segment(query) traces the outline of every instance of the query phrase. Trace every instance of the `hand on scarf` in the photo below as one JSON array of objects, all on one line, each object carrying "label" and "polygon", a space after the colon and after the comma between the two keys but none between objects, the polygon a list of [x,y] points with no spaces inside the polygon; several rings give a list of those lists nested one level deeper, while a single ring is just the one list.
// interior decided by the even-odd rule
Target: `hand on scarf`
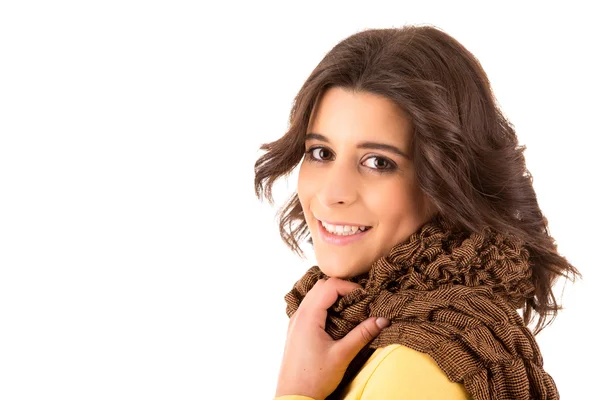
[{"label": "hand on scarf", "polygon": [[325,331],[327,311],[337,300],[339,296],[343,296],[362,286],[355,283],[336,278],[320,279],[306,295],[299,307],[290,319],[286,343],[277,386],[276,397],[287,395],[303,395],[318,400],[324,399],[335,390],[341,381],[348,366],[357,353],[381,332],[390,322],[380,317],[381,326],[376,325],[376,318],[369,318],[358,325],[343,338],[335,341]]}]

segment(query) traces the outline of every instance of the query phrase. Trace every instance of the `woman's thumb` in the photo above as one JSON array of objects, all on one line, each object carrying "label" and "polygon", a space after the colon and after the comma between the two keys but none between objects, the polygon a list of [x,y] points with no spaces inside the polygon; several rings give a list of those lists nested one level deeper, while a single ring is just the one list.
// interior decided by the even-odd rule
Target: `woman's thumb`
[{"label": "woman's thumb", "polygon": [[379,318],[369,318],[358,325],[343,338],[339,340],[338,344],[342,357],[348,360],[352,360],[362,348],[374,339],[381,331],[381,330],[389,325],[389,320],[381,317]]}]

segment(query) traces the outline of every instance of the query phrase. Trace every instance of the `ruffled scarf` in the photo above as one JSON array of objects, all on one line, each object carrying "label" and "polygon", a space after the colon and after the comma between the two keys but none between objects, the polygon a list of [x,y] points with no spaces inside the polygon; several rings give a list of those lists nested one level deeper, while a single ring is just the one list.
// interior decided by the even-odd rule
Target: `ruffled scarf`
[{"label": "ruffled scarf", "polygon": [[[342,338],[362,321],[370,317],[386,317],[392,322],[356,356],[349,366],[341,383],[328,399],[340,398],[346,385],[352,380],[375,349],[392,344],[400,344],[431,356],[451,381],[461,383],[473,399],[559,399],[558,391],[551,376],[544,371],[542,356],[533,335],[517,312],[534,293],[529,253],[519,240],[502,235],[489,229],[480,234],[454,230],[441,217],[436,216],[403,242],[393,247],[388,256],[378,259],[367,273],[348,279],[362,286],[342,297],[327,311],[326,332],[335,340]],[[298,308],[303,298],[319,279],[329,278],[315,265],[299,280],[285,297],[287,315],[291,316]]]}]

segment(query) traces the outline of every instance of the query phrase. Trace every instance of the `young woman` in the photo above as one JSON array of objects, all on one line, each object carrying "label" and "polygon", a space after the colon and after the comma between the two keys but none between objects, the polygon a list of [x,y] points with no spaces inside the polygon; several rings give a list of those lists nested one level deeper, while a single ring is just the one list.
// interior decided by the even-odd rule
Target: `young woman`
[{"label": "young woman", "polygon": [[[267,152],[255,164],[256,195],[271,200],[272,184],[300,164],[297,192],[280,212],[280,234],[293,251],[301,254],[299,243],[308,236],[319,265],[310,268],[286,296],[290,324],[276,392],[277,399],[532,399],[557,399],[559,394],[552,377],[544,371],[541,354],[533,336],[551,322],[558,310],[551,286],[559,276],[576,276],[579,272],[557,250],[537,201],[528,170],[513,127],[496,105],[486,74],[474,56],[452,37],[433,27],[404,27],[400,29],[375,29],[357,33],[337,44],[316,67],[297,95],[290,116],[290,129],[278,140],[260,147]],[[534,334],[527,328],[537,315]]]}]

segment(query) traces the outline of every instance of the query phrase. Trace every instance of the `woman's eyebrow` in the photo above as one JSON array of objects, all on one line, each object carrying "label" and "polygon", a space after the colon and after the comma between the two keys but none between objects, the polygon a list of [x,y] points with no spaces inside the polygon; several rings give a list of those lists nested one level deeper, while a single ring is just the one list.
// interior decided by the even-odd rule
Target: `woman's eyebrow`
[{"label": "woman's eyebrow", "polygon": [[[392,145],[382,143],[372,142],[362,142],[358,144],[357,148],[366,149],[384,150],[392,152],[400,156],[410,160],[407,154],[406,154],[398,148]],[[328,143],[330,143],[329,139],[323,135],[318,133],[307,133],[304,140],[319,140]]]}]

